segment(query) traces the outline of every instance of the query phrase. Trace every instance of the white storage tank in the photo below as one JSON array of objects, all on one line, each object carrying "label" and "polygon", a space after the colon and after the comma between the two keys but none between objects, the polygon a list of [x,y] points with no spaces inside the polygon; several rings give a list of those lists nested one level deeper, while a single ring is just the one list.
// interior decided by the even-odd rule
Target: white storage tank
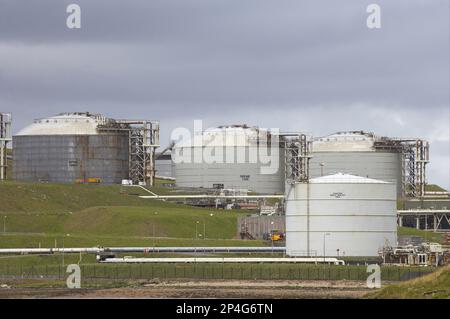
[{"label": "white storage tank", "polygon": [[384,137],[379,137],[373,134],[362,131],[352,131],[348,132],[340,132],[326,136],[317,138],[313,141],[312,150],[313,154],[310,163],[310,177],[316,177],[334,174],[339,172],[397,183],[397,191],[400,196],[402,189],[402,156],[401,149],[397,149],[385,146],[390,144],[390,138]]},{"label": "white storage tank", "polygon": [[[174,163],[174,175],[177,187],[214,188],[237,189],[246,189],[254,192],[271,194],[276,193],[284,193],[284,151],[278,148],[278,143],[272,148],[270,131],[256,127],[249,127],[245,124],[239,125],[223,126],[202,132],[196,139],[175,143],[171,157]],[[270,161],[261,160],[261,154],[267,155]],[[214,160],[206,160],[204,156],[211,154]]]},{"label": "white storage tank", "polygon": [[309,179],[310,183],[302,183],[286,186],[287,197],[286,204],[286,250],[288,255],[293,256],[377,256],[380,248],[385,244],[396,245],[397,241],[396,190],[395,183],[388,182],[347,174],[340,173],[331,175]]}]

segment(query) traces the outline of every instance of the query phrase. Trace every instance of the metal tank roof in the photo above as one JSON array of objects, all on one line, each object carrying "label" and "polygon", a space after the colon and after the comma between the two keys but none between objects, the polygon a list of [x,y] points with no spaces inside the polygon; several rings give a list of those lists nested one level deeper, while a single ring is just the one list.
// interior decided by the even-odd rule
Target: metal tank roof
[{"label": "metal tank roof", "polygon": [[348,174],[340,173],[336,173],[338,174],[328,175],[326,176],[313,178],[308,181],[311,183],[319,183],[332,184],[336,183],[343,184],[349,183],[347,184],[389,184],[389,182],[358,176]]},{"label": "metal tank roof", "polygon": [[33,124],[29,125],[18,132],[15,136],[51,135],[94,135],[98,134],[97,128],[99,124],[104,124],[107,119],[100,115],[95,115],[87,112],[85,113],[66,113],[51,117],[34,120]]},{"label": "metal tank roof", "polygon": [[259,131],[268,133],[268,131],[257,127],[250,127],[245,124],[241,124],[237,125],[232,125],[220,126],[216,128],[208,129],[188,140],[183,140],[174,144],[174,148],[200,146],[211,147],[222,147],[241,146],[245,147],[250,146],[257,145],[258,138],[264,135],[258,136]]},{"label": "metal tank roof", "polygon": [[313,142],[312,148],[314,152],[343,152],[350,151],[348,152],[361,151],[375,151],[374,144],[376,138],[373,133],[369,133],[362,131],[344,131],[342,132],[338,132],[327,136],[316,138]]}]

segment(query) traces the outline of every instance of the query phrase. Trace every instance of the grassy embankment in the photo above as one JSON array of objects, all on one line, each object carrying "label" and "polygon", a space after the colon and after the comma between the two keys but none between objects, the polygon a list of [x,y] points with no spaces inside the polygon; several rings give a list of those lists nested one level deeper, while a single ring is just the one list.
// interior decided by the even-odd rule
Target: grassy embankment
[{"label": "grassy embankment", "polygon": [[445,239],[445,234],[441,233],[436,233],[430,230],[431,231],[419,230],[414,228],[406,227],[399,227],[398,230],[398,234],[399,236],[403,235],[412,236],[418,236],[423,237],[425,241],[434,242],[438,243],[445,244],[446,238]]},{"label": "grassy embankment", "polygon": [[[262,241],[247,241],[235,240],[237,216],[241,214],[248,214],[248,211],[228,211],[199,208],[150,199],[142,199],[134,195],[145,194],[145,191],[138,188],[123,188],[118,185],[103,186],[99,185],[58,184],[44,183],[28,183],[8,181],[0,183],[0,247],[43,247],[52,247],[56,244],[61,247],[63,238],[66,246],[122,246],[127,245],[150,246],[154,243],[161,246],[172,245],[195,245],[199,246],[222,245],[262,245]],[[161,194],[177,192],[168,188],[154,187],[151,191]],[[3,232],[5,225],[6,233]],[[197,234],[199,239],[195,239]]]},{"label": "grassy embankment", "polygon": [[400,283],[401,284],[390,285],[377,291],[367,295],[368,298],[401,299],[407,299],[416,298],[420,299],[429,298],[441,298],[450,299],[450,265],[438,270],[431,274],[415,279]]}]

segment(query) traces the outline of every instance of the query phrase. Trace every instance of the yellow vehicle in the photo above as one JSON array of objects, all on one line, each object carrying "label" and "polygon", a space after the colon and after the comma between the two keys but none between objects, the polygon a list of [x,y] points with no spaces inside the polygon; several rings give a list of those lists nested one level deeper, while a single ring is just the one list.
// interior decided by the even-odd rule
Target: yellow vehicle
[{"label": "yellow vehicle", "polygon": [[270,237],[268,238],[272,241],[279,241],[284,240],[284,234],[281,232],[277,230],[273,230],[270,233]]},{"label": "yellow vehicle", "polygon": [[87,178],[86,182],[89,183],[101,183],[101,179],[99,178]]},{"label": "yellow vehicle", "polygon": [[76,178],[75,183],[80,184],[97,184],[101,183],[101,179],[99,178],[88,178],[86,179],[77,179]]}]

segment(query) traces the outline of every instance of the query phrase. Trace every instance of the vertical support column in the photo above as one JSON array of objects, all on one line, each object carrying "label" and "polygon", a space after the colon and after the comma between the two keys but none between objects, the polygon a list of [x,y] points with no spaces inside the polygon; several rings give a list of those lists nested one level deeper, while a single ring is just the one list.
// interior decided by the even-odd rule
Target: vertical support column
[{"label": "vertical support column", "polygon": [[6,153],[5,146],[6,142],[4,140],[4,136],[5,132],[4,127],[3,115],[4,114],[0,113],[0,180],[4,180],[6,178],[5,173],[5,161]]},{"label": "vertical support column", "polygon": [[4,143],[1,139],[0,141],[0,180],[2,180],[6,179],[6,164],[5,166],[6,151],[4,145]]},{"label": "vertical support column", "polygon": [[11,118],[12,118],[10,113],[0,113],[0,180],[6,179],[7,169],[7,146],[11,139]]},{"label": "vertical support column", "polygon": [[306,202],[307,210],[306,208],[307,217],[306,215],[307,223],[306,221],[307,235],[307,255],[308,257],[312,256],[310,254],[310,184],[308,181],[306,184],[307,191]]},{"label": "vertical support column", "polygon": [[398,221],[398,225],[399,227],[403,227],[403,216],[400,216],[399,214]]},{"label": "vertical support column", "polygon": [[416,218],[416,229],[420,229],[420,218],[418,215]]}]

